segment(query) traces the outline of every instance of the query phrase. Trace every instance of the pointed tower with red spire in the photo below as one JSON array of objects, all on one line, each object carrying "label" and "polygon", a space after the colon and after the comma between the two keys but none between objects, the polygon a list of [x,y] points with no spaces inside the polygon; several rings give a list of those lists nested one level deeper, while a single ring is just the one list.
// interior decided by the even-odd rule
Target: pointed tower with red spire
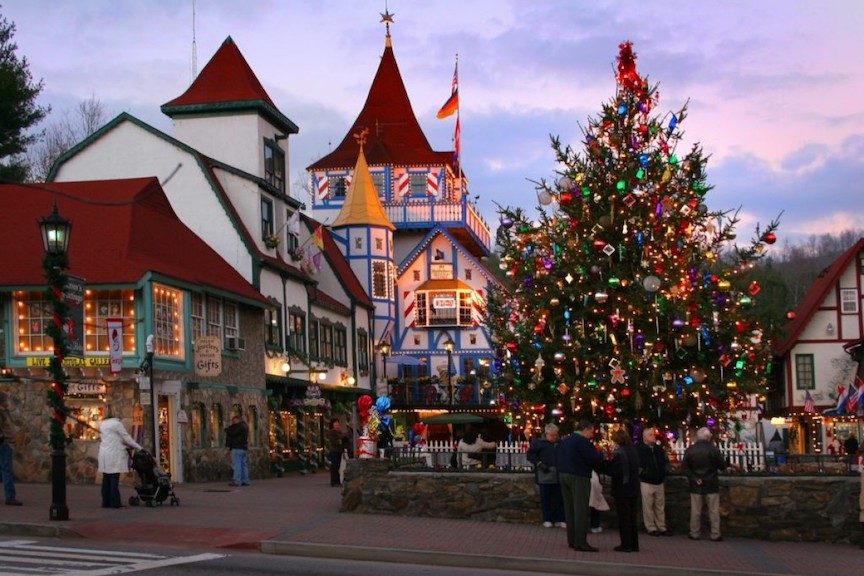
[{"label": "pointed tower with red spire", "polygon": [[386,13],[381,16],[387,27],[384,52],[362,110],[338,146],[331,152],[308,167],[312,190],[312,208],[318,221],[332,221],[345,201],[360,148],[354,136],[365,129],[368,133],[364,149],[370,172],[389,219],[397,227],[397,236],[421,235],[437,225],[442,225],[464,245],[476,257],[488,256],[491,248],[491,237],[488,226],[476,210],[468,195],[467,178],[454,163],[454,151],[434,151],[420,126],[409,99],[394,53],[389,29],[393,14]]},{"label": "pointed tower with red spire", "polygon": [[493,350],[482,320],[490,285],[499,283],[480,260],[491,252],[491,234],[469,198],[467,180],[455,161],[454,151],[433,151],[416,117],[396,61],[389,29],[394,17],[386,10],[381,19],[387,27],[384,51],[362,110],[336,149],[308,167],[315,219],[330,227],[331,235],[375,304],[374,343],[377,352],[378,393],[390,395],[394,406],[410,409],[470,408],[477,413],[495,411],[489,376]]}]

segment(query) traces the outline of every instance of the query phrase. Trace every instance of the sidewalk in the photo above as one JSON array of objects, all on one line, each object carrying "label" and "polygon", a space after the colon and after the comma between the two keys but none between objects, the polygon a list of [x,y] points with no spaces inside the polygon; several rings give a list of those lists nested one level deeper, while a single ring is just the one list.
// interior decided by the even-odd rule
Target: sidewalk
[{"label": "sidewalk", "polygon": [[[256,550],[276,554],[518,570],[564,574],[619,574],[623,566],[638,566],[642,576],[712,575],[727,574],[859,576],[864,565],[864,551],[855,546],[729,539],[720,542],[692,541],[681,535],[659,539],[640,534],[640,553],[627,554],[612,551],[618,543],[617,530],[589,536],[590,543],[601,548],[599,553],[580,553],[568,549],[563,529],[546,529],[540,526],[454,520],[340,513],[340,489],[330,487],[328,473],[259,480],[248,487],[233,488],[221,483],[175,485],[180,506],[130,507],[115,510],[100,508],[100,486],[67,485],[68,522],[48,521],[51,484],[17,484],[18,496],[24,507],[0,507],[0,535],[23,537],[73,537],[164,546]],[[133,488],[121,487],[125,501],[135,492]]]}]

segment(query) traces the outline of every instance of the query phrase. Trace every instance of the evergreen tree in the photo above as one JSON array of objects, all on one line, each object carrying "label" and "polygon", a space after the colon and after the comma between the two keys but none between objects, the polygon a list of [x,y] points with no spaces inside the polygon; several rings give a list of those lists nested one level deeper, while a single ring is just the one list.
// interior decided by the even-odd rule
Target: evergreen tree
[{"label": "evergreen tree", "polygon": [[16,54],[17,46],[13,41],[15,26],[0,15],[0,182],[23,182],[28,174],[28,165],[24,156],[27,147],[38,139],[38,135],[26,133],[28,129],[39,123],[50,110],[36,105],[36,99],[43,87],[42,81],[34,83],[31,76],[26,58],[19,58]]},{"label": "evergreen tree", "polygon": [[686,117],[686,107],[662,117],[652,113],[659,99],[657,88],[638,75],[631,42],[619,46],[616,95],[603,106],[601,116],[588,120],[581,154],[551,138],[559,165],[554,182],[538,182],[538,217],[532,220],[522,208],[500,208],[501,267],[511,280],[509,290],[490,293],[487,324],[499,349],[494,366],[506,408],[516,419],[541,412],[636,424],[647,422],[675,428],[720,421],[754,397],[763,400],[771,356],[764,327],[760,325],[756,300],[762,288],[748,274],[775,239],[776,219],[742,248],[734,243],[738,212],[718,212],[707,209],[706,158],[698,144],[679,157],[680,126]]}]

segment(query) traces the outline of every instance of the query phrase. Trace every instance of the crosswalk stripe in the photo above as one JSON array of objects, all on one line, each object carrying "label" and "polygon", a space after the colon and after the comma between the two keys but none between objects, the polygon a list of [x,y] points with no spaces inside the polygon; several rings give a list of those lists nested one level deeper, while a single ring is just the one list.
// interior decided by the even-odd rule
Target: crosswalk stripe
[{"label": "crosswalk stripe", "polygon": [[204,561],[227,557],[226,554],[204,553],[192,556],[168,558],[157,561],[150,561],[128,566],[119,566],[90,571],[69,572],[64,574],[64,576],[109,576],[113,574],[127,573],[139,571]]},{"label": "crosswalk stripe", "polygon": [[[136,552],[120,552],[116,551],[41,545],[31,540],[0,541],[0,576],[32,576],[36,574],[59,574],[58,568],[64,576],[96,576],[126,573],[222,558],[227,555],[209,553],[187,556],[176,557]],[[14,571],[4,571],[4,567]]]}]

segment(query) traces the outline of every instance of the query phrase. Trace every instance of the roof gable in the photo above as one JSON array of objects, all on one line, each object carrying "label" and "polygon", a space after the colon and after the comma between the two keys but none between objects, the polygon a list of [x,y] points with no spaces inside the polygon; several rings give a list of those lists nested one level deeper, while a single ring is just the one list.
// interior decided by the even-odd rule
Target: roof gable
[{"label": "roof gable", "polygon": [[455,239],[446,229],[439,225],[436,225],[422,238],[405,258],[397,267],[397,277],[401,277],[428,247],[435,238],[440,235],[446,238],[456,249],[465,258],[487,279],[487,281],[498,286],[503,286],[498,278],[479,260],[472,254],[466,250],[464,246]]},{"label": "roof gable", "polygon": [[353,135],[360,132],[365,128],[370,131],[365,147],[366,157],[369,165],[451,165],[453,157],[453,152],[436,152],[432,150],[415,116],[388,36],[388,40],[376,74],[361,112],[340,144],[333,151],[310,166],[307,170],[315,170],[353,167],[359,152],[359,145]]},{"label": "roof gable", "polygon": [[179,220],[155,177],[129,179],[0,186],[0,202],[5,207],[0,213],[0,227],[18,242],[0,243],[0,260],[6,265],[0,278],[5,286],[36,286],[44,283],[44,273],[41,267],[41,239],[36,222],[51,211],[52,203],[56,201],[61,215],[72,222],[69,257],[71,274],[83,277],[87,284],[139,284],[148,273],[234,295],[238,299],[260,306],[268,303],[240,274]]},{"label": "roof gable", "polygon": [[[114,129],[124,123],[128,123],[152,135],[184,153],[190,156],[192,165],[197,165],[221,206],[228,216],[250,255],[274,269],[304,281],[308,280],[308,276],[292,264],[283,259],[281,253],[276,257],[270,256],[259,249],[250,232],[243,221],[216,173],[216,169],[224,170],[267,189],[275,196],[281,195],[266,183],[263,179],[208,157],[195,149],[133,116],[124,112],[79,143],[56,160],[49,174],[49,179],[54,180],[63,164],[85,149],[93,145]],[[292,208],[299,209],[300,201],[281,194],[282,199]]]},{"label": "roof gable", "polygon": [[864,238],[861,238],[851,247],[820,273],[799,305],[795,313],[795,318],[788,323],[785,328],[785,338],[775,348],[775,354],[783,356],[793,347],[819,307],[829,293],[836,285],[842,275],[850,264],[854,265],[856,256],[864,249]]}]

